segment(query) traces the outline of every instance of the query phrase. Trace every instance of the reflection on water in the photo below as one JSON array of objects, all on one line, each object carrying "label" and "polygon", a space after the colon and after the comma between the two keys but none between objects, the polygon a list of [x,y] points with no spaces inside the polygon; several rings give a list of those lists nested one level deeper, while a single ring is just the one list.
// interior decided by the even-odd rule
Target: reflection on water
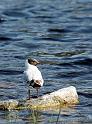
[{"label": "reflection on water", "polygon": [[[68,124],[81,124],[92,123],[92,117],[91,113],[92,107],[92,102],[91,98],[92,90],[92,44],[92,30],[91,32],[92,24],[92,0],[63,0],[65,1],[58,0],[54,0],[52,3],[52,0],[36,0],[32,1],[22,0],[0,0],[0,100],[17,99],[26,99],[27,95],[27,88],[24,77],[24,73],[23,73],[25,69],[24,65],[26,58],[30,56],[39,60],[41,63],[38,67],[41,71],[45,81],[44,86],[41,88],[40,93],[42,95],[55,90],[72,85],[76,87],[79,94],[80,104],[72,108],[68,108],[51,111],[43,111],[45,112],[39,111],[24,110],[18,111],[0,111],[0,123],[24,123],[22,124],[29,123],[34,123],[32,124],[41,123],[45,124],[50,123],[57,124],[55,123]],[[31,89],[31,93],[34,94],[34,89]]]},{"label": "reflection on water", "polygon": [[[80,106],[76,108],[66,108],[54,110],[39,112],[40,111],[22,110],[20,112],[16,110],[12,111],[6,111],[5,115],[3,110],[2,113],[1,111],[2,115],[1,117],[7,119],[7,122],[12,123],[31,123],[35,124],[42,123],[43,120],[43,122],[45,121],[45,123],[50,123],[57,124],[61,123],[62,124],[64,123],[69,124],[79,124],[77,123],[82,124],[83,122],[86,123],[89,119],[89,123],[91,123],[91,115],[89,115],[88,111],[87,114],[87,120],[85,120],[85,116],[79,112]],[[2,121],[4,123],[6,122],[3,118]],[[45,120],[45,118],[49,118],[47,119]]]},{"label": "reflection on water", "polygon": [[[41,112],[32,110],[33,111],[29,110],[21,110],[20,112],[16,110],[12,111],[6,111],[5,115],[3,110],[2,112],[2,116],[0,117],[7,119],[7,122],[14,123],[30,123],[30,122],[34,124],[41,123],[42,121],[44,122],[46,115],[48,118],[48,120],[46,120],[46,123],[59,123],[59,122],[63,123],[64,121],[67,122],[67,117],[71,117],[72,114],[76,112],[76,110],[69,108],[71,109],[67,108],[68,109],[61,109],[61,110],[60,112],[57,108],[56,112],[54,109],[54,111],[52,110],[53,111],[43,112],[45,111]],[[2,121],[3,122],[4,122],[3,118]]]}]

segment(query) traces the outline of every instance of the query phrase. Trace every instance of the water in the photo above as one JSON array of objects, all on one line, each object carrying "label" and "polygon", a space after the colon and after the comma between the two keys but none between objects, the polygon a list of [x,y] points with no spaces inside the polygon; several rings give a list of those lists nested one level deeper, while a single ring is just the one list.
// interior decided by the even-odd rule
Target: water
[{"label": "water", "polygon": [[[17,99],[25,99],[27,96],[27,88],[25,83],[23,71],[25,70],[24,65],[26,58],[30,56],[40,60],[42,64],[38,66],[42,73],[45,81],[44,85],[45,86],[41,88],[40,93],[41,95],[47,92],[58,90],[58,89],[72,85],[76,87],[79,94],[80,103],[74,107],[61,109],[59,117],[58,124],[92,124],[92,40],[92,0],[63,0],[65,1],[57,0],[33,0],[35,1],[29,0],[30,1],[24,0],[0,0],[0,100]],[[37,123],[44,124],[51,123],[56,124],[58,116],[59,110],[49,111],[37,111],[25,110],[17,111],[0,111],[0,124],[12,123],[17,124],[24,124],[28,123],[39,124]],[[35,91],[32,92],[35,93]]]}]

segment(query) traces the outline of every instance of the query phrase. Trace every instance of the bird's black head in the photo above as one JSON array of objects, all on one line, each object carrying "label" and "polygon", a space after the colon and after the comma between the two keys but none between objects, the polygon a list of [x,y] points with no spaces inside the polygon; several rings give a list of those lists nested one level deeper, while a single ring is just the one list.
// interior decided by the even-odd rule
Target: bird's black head
[{"label": "bird's black head", "polygon": [[36,65],[35,66],[40,63],[38,62],[40,61],[35,60],[37,59],[28,58],[28,63],[32,65]]}]

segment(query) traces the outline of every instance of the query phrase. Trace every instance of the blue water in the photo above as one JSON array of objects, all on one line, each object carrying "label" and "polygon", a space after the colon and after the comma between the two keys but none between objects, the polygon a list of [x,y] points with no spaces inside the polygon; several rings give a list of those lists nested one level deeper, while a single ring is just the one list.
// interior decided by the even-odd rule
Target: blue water
[{"label": "blue water", "polygon": [[[25,81],[23,72],[25,68],[25,62],[26,58],[30,56],[39,60],[41,63],[38,67],[41,71],[45,81],[44,85],[40,91],[40,96],[47,92],[51,92],[59,89],[65,87],[72,85],[76,87],[79,97],[80,103],[74,107],[69,108],[65,108],[61,110],[58,122],[58,124],[92,124],[92,0],[27,0],[0,0],[0,100],[17,99],[26,99],[27,95],[27,87]],[[5,124],[9,123],[16,124],[27,124],[31,123],[36,124],[47,124],[51,123],[56,124],[57,119],[59,110],[55,111],[37,111],[25,110],[17,111],[0,111],[0,124]],[[35,94],[35,90],[32,89],[32,93]],[[34,116],[37,120],[35,122]]]}]

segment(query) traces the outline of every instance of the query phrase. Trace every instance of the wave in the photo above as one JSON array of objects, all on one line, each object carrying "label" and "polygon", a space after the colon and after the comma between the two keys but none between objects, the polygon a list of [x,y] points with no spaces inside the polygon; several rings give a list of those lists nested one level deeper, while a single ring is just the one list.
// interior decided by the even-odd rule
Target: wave
[{"label": "wave", "polygon": [[0,75],[17,75],[23,73],[23,71],[11,70],[7,70],[3,69],[5,70],[0,70]]},{"label": "wave", "polygon": [[91,66],[92,64],[92,59],[90,58],[85,58],[85,59],[73,61],[66,62],[58,63],[58,65],[63,66],[69,66],[78,65]]},{"label": "wave", "polygon": [[73,64],[82,65],[92,65],[92,59],[90,58],[86,58],[82,60],[78,60],[74,62],[72,62]]},{"label": "wave", "polygon": [[78,96],[79,95],[83,96],[87,98],[92,98],[92,93],[88,93],[78,92]]}]

